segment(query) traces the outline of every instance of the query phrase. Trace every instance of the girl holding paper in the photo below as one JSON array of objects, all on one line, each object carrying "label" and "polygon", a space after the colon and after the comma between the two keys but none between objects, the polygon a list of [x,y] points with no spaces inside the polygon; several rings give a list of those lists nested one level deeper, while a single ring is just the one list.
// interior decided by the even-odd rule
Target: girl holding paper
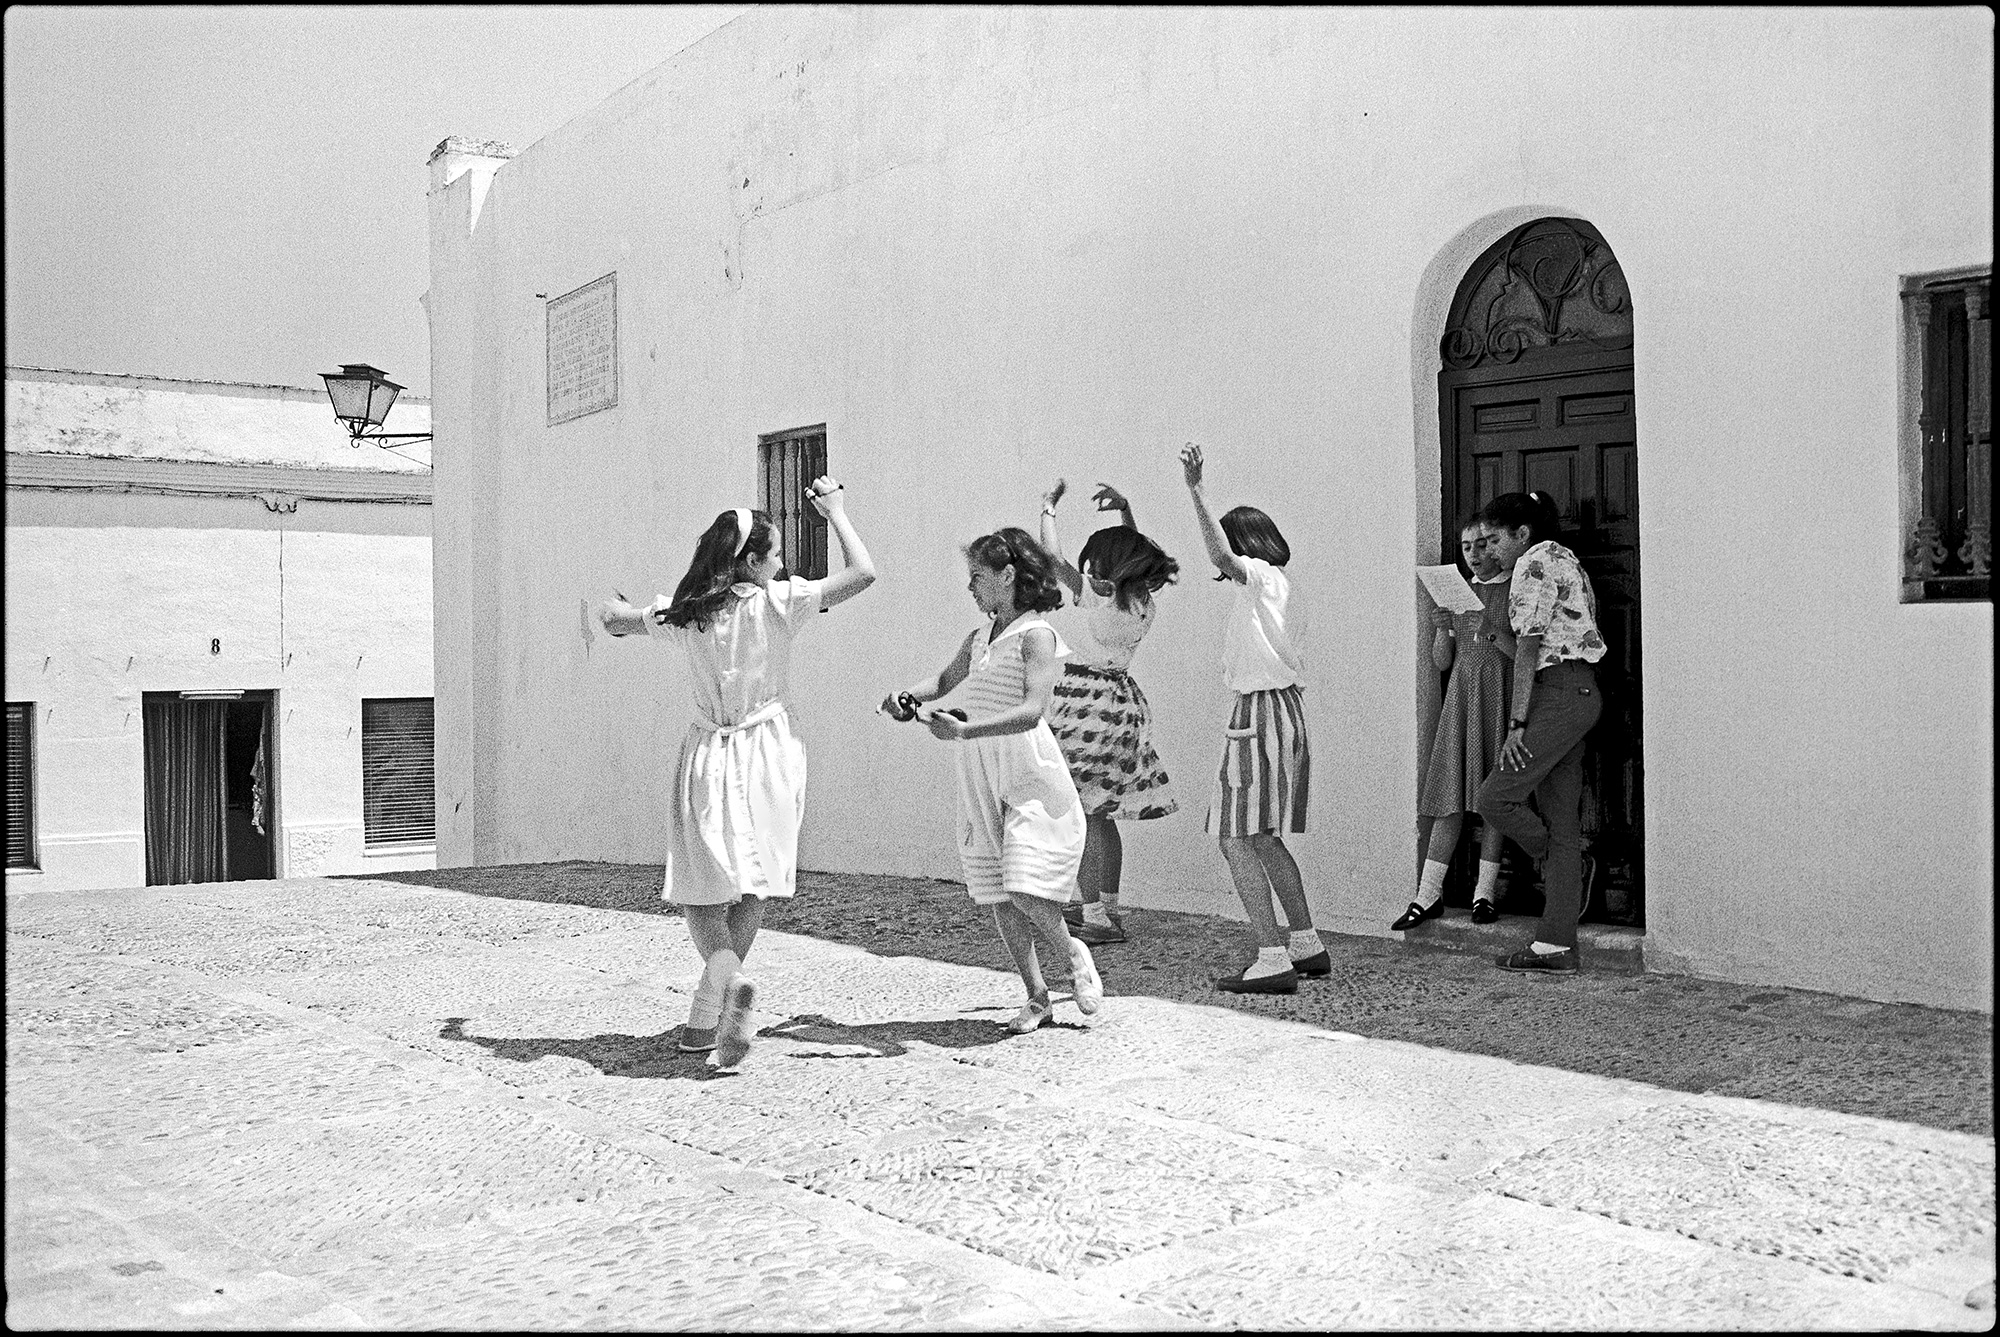
[{"label": "girl holding paper", "polygon": [[[1442,911],[1443,880],[1461,835],[1465,813],[1475,809],[1480,786],[1496,764],[1506,734],[1515,640],[1508,623],[1508,600],[1511,578],[1475,515],[1461,527],[1460,550],[1483,610],[1455,614],[1439,606],[1431,609],[1433,666],[1450,675],[1419,797],[1418,818],[1430,827],[1416,896],[1390,928],[1402,932]],[[1502,833],[1488,822],[1481,834],[1479,870],[1471,917],[1480,924],[1494,920]]]}]

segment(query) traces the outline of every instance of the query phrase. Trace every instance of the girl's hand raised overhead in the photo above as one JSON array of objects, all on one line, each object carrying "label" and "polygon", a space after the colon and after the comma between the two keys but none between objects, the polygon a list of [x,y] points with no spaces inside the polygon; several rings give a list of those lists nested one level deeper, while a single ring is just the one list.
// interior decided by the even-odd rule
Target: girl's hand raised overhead
[{"label": "girl's hand raised overhead", "polygon": [[822,475],[807,486],[806,492],[815,510],[825,519],[845,509],[841,493],[845,487],[828,475]]},{"label": "girl's hand raised overhead", "polygon": [[1043,509],[1053,509],[1066,492],[1066,481],[1062,478],[1058,478],[1053,486],[1042,495]]},{"label": "girl's hand raised overhead", "polygon": [[1186,486],[1192,490],[1201,486],[1203,481],[1203,454],[1201,448],[1193,443],[1187,443],[1180,453]]},{"label": "girl's hand raised overhead", "polygon": [[1093,497],[1099,511],[1114,511],[1127,512],[1131,509],[1128,501],[1118,490],[1107,484],[1100,484]]}]

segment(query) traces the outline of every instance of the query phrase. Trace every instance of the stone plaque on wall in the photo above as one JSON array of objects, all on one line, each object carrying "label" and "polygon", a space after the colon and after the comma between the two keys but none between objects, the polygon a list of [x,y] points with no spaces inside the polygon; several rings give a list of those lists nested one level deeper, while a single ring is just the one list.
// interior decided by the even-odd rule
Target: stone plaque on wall
[{"label": "stone plaque on wall", "polygon": [[546,372],[548,425],[556,425],[615,405],[618,401],[616,330],[616,272],[546,302]]}]

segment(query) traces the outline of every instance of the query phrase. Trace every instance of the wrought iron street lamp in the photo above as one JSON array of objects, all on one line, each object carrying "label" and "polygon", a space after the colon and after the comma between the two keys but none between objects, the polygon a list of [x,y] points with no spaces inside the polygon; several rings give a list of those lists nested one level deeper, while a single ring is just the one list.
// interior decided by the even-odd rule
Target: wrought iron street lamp
[{"label": "wrought iron street lamp", "polygon": [[322,373],[336,417],[349,429],[351,445],[358,446],[361,442],[430,441],[432,433],[394,434],[368,430],[382,425],[402,386],[389,380],[383,372],[367,364],[343,364],[339,373]]}]

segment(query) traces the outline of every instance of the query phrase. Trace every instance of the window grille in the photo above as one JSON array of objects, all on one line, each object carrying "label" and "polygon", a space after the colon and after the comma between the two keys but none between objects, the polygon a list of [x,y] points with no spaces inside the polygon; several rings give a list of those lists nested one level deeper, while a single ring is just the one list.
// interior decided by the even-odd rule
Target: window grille
[{"label": "window grille", "polygon": [[6,703],[7,721],[6,785],[5,801],[7,868],[37,868],[34,822],[34,793],[33,703],[10,703]]},{"label": "window grille", "polygon": [[805,498],[806,486],[827,471],[826,427],[822,424],[759,437],[759,485],[762,509],[770,515],[782,535],[784,565],[788,575],[813,579],[823,579],[828,573],[828,525]]},{"label": "window grille", "polygon": [[433,701],[428,698],[363,700],[362,705],[362,743],[364,847],[370,847],[432,841],[435,837]]},{"label": "window grille", "polygon": [[1905,600],[1990,599],[1991,525],[1991,415],[1990,270],[1915,277],[1903,285],[1912,330],[1917,417],[1917,507],[1904,539]]}]

